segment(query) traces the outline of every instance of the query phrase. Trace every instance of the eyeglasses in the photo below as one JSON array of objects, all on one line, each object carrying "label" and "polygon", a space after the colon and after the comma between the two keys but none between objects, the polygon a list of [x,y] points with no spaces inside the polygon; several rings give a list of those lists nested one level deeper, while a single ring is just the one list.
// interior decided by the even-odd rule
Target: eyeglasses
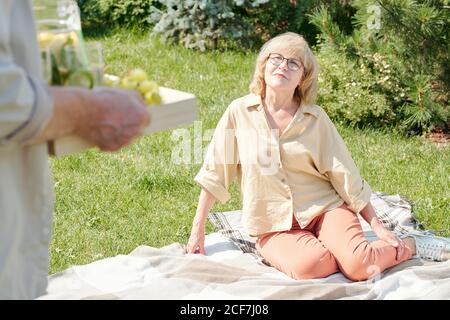
[{"label": "eyeglasses", "polygon": [[284,60],[286,60],[288,69],[292,71],[297,71],[302,68],[301,67],[297,59],[289,59],[284,57],[280,54],[274,53],[270,53],[268,59],[273,65],[278,66],[282,64]]}]

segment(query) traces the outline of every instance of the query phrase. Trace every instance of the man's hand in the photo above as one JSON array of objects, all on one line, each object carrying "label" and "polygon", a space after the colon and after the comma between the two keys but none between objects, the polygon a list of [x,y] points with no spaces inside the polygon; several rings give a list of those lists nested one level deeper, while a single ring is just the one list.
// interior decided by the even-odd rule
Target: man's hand
[{"label": "man's hand", "polygon": [[83,113],[79,122],[75,129],[75,133],[94,144],[104,151],[115,151],[130,144],[137,137],[143,134],[143,130],[150,124],[150,117],[148,109],[139,93],[135,91],[101,87],[93,90],[89,100],[90,104],[83,106]]},{"label": "man's hand", "polygon": [[32,144],[43,143],[50,140],[55,140],[70,135],[77,135],[105,151],[115,151],[131,143],[133,139],[141,135],[150,122],[150,116],[148,109],[139,93],[135,91],[111,88],[98,88],[91,90],[75,87],[62,87],[52,86],[51,90],[54,102],[54,108],[52,117],[42,132],[29,143]]}]

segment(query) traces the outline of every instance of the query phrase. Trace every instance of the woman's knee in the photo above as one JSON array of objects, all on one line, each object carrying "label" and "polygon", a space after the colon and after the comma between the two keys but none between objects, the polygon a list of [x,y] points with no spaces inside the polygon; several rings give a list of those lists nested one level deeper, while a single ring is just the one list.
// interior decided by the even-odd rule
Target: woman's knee
[{"label": "woman's knee", "polygon": [[326,277],[330,275],[339,271],[337,264],[334,258],[330,252],[326,252],[320,257],[306,259],[305,260],[306,256],[291,262],[286,273],[291,277],[295,279],[300,280],[317,279]]}]

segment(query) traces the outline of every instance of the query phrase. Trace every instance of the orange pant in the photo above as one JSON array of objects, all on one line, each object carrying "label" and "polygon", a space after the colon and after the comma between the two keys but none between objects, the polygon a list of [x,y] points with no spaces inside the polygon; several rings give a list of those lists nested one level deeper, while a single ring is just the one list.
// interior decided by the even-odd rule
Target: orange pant
[{"label": "orange pant", "polygon": [[323,278],[340,271],[348,278],[354,281],[366,280],[380,273],[386,269],[411,258],[413,253],[407,248],[400,259],[396,260],[396,249],[387,243],[379,240],[369,244],[364,235],[358,217],[344,205],[326,212],[317,217],[305,228],[301,229],[294,217],[292,227],[289,231],[266,233],[257,239],[256,248],[268,263],[294,279],[306,279]]}]

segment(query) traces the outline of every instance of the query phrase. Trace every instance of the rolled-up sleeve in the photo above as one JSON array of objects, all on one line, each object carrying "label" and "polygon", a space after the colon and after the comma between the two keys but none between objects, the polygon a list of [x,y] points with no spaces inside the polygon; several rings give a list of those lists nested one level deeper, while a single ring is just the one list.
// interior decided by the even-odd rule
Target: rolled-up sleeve
[{"label": "rolled-up sleeve", "polygon": [[358,213],[370,202],[372,191],[368,183],[361,177],[358,169],[343,139],[326,113],[321,114],[320,133],[320,145],[318,150],[319,154],[318,158],[320,159],[318,164],[320,172],[328,177],[335,190],[353,212]]},{"label": "rolled-up sleeve", "polygon": [[235,123],[232,115],[231,104],[224,113],[217,125],[212,139],[207,151],[203,165],[194,179],[200,186],[208,191],[218,200],[222,203],[227,202],[231,197],[228,189],[238,172],[239,162],[239,157],[236,143],[235,128]]},{"label": "rolled-up sleeve", "polygon": [[[42,80],[40,76],[31,74],[17,64],[12,55],[13,50],[10,46],[11,41],[10,36],[12,33],[9,29],[10,25],[9,20],[11,19],[7,10],[0,11],[0,28],[2,28],[0,35],[0,147],[10,143],[21,144],[25,144],[36,136],[44,129],[51,117],[53,112],[53,100],[48,87]],[[30,37],[30,41],[36,41],[36,34],[21,34],[22,37]],[[41,59],[38,54],[32,59],[35,59],[34,63],[39,64]]]}]

